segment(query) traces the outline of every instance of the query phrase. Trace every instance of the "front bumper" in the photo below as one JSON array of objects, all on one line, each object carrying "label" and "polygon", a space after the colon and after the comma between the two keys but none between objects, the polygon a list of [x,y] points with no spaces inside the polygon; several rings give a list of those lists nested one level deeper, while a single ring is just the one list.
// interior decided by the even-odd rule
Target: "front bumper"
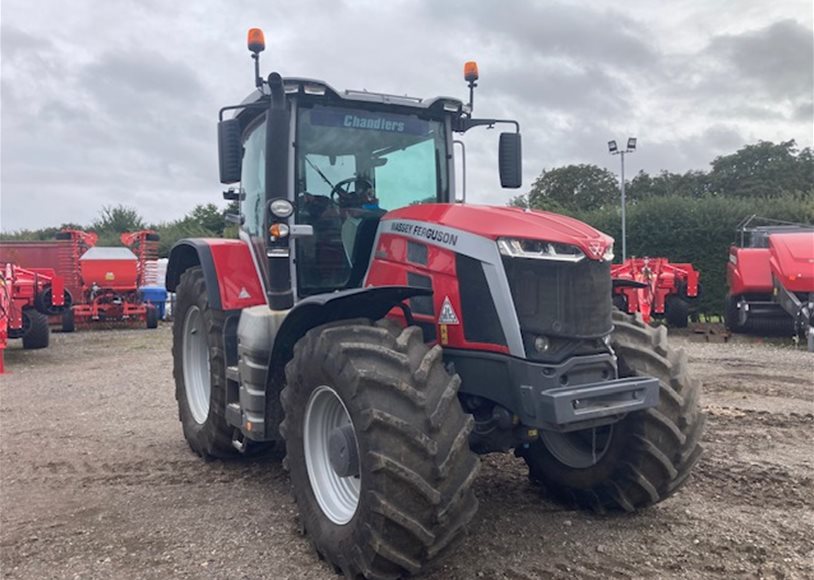
[{"label": "front bumper", "polygon": [[524,425],[548,430],[569,431],[615,422],[628,413],[657,406],[659,402],[659,380],[644,376],[618,378],[614,357],[609,354],[596,354],[575,356],[559,364],[540,363],[495,353],[447,349],[444,353],[445,361],[454,365],[454,369],[462,378],[460,393],[465,396],[484,397],[508,409]]}]

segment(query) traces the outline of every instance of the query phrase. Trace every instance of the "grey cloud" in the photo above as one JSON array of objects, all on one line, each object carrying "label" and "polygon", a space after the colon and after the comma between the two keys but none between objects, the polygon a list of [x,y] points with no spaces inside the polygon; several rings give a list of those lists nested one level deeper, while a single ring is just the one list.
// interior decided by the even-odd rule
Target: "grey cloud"
[{"label": "grey cloud", "polygon": [[784,20],[772,24],[763,29],[738,35],[725,35],[714,38],[710,44],[707,54],[714,58],[720,59],[733,68],[734,72],[773,98],[795,100],[802,98],[811,99],[814,88],[814,69],[812,65],[812,54],[814,54],[814,36],[812,29],[794,20]]},{"label": "grey cloud", "polygon": [[596,10],[573,4],[545,2],[467,2],[459,0],[457,2],[429,3],[430,13],[450,18],[458,31],[507,44],[520,49],[519,57],[524,62],[528,56],[559,57],[576,61],[599,63],[617,68],[653,67],[658,58],[658,53],[650,44],[646,28],[621,12],[612,8]]},{"label": "grey cloud", "polygon": [[86,67],[79,81],[88,86],[103,100],[110,97],[119,97],[127,93],[136,93],[139,97],[147,94],[159,96],[164,99],[187,100],[193,95],[201,94],[202,85],[196,72],[184,63],[171,61],[159,52],[139,50],[133,53],[117,52],[104,54],[99,60]]},{"label": "grey cloud", "polygon": [[621,79],[592,64],[581,67],[569,66],[563,62],[549,61],[525,63],[501,69],[484,85],[484,92],[498,98],[508,95],[516,97],[521,103],[521,107],[533,106],[576,115],[582,115],[589,111],[601,116],[620,114],[626,107],[626,103],[631,97],[630,91],[626,83]]}]

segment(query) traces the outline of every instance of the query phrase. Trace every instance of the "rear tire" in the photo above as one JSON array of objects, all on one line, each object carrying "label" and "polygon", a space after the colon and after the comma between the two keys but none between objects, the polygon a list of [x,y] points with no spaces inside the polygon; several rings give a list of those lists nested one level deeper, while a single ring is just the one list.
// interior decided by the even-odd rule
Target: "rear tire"
[{"label": "rear tire", "polygon": [[47,316],[33,308],[25,308],[23,311],[23,317],[27,317],[29,321],[27,332],[22,337],[23,349],[40,349],[48,347],[50,336],[50,330]]},{"label": "rear tire", "polygon": [[665,301],[665,318],[667,322],[671,327],[680,328],[685,328],[688,326],[689,314],[689,303],[677,295],[668,295]]},{"label": "rear tire", "polygon": [[[184,272],[177,287],[177,309],[173,327],[173,373],[176,385],[176,398],[184,435],[191,449],[204,458],[233,456],[239,453],[232,443],[233,428],[228,425],[225,415],[226,379],[225,353],[223,349],[222,332],[225,316],[224,312],[211,308],[201,267],[193,267]],[[198,337],[202,337],[202,342],[198,342]],[[208,369],[204,368],[208,360]]]},{"label": "rear tire", "polygon": [[[280,430],[286,441],[286,460],[303,530],[309,535],[318,553],[350,578],[398,578],[425,570],[425,565],[456,542],[477,510],[477,501],[471,489],[480,461],[469,449],[468,438],[474,419],[464,414],[456,398],[461,378],[449,375],[443,365],[441,347],[426,348],[420,328],[411,326],[394,334],[381,323],[374,325],[367,321],[345,321],[312,328],[295,346],[293,358],[286,367],[287,384],[281,396],[285,417]],[[319,424],[316,402],[328,392],[340,401],[355,436],[358,461],[354,459],[359,481],[325,470],[318,437],[310,425]]]},{"label": "rear tire", "polygon": [[567,465],[555,457],[544,442],[539,439],[522,453],[529,466],[531,479],[542,484],[555,499],[568,505],[602,511],[615,508],[630,511],[657,503],[673,494],[686,480],[702,452],[700,443],[705,417],[699,407],[700,384],[688,375],[686,356],[683,351],[673,349],[667,345],[667,333],[664,327],[652,328],[644,324],[636,317],[614,312],[615,330],[612,337],[612,344],[619,358],[620,376],[646,375],[658,378],[661,382],[660,401],[657,407],[630,414],[612,426],[609,442],[596,455],[596,461],[580,467]]},{"label": "rear tire", "polygon": [[68,308],[63,311],[62,316],[62,333],[70,333],[75,331],[75,316],[73,310],[70,308]]}]

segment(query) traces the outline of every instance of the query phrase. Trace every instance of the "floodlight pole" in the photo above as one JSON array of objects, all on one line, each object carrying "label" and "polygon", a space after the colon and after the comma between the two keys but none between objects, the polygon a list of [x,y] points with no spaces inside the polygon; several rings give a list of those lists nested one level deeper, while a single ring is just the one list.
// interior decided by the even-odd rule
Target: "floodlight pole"
[{"label": "floodlight pole", "polygon": [[[620,155],[621,163],[621,177],[620,181],[621,199],[621,220],[622,242],[622,261],[626,261],[626,202],[625,179],[625,167],[624,163],[626,154],[635,152],[635,146],[636,140],[633,138],[628,138],[628,148],[619,151],[615,147],[615,141],[609,142],[610,153],[613,155]],[[613,147],[610,147],[610,143],[613,143]]]},{"label": "floodlight pole", "polygon": [[622,240],[622,257],[623,263],[626,259],[626,203],[625,180],[624,164],[626,151],[620,151],[621,165],[621,218]]}]

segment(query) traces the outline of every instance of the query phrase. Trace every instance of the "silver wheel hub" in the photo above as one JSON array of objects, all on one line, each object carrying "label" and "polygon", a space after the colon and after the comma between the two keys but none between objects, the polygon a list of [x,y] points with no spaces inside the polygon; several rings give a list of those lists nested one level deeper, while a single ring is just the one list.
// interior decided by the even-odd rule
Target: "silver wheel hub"
[{"label": "silver wheel hub", "polygon": [[191,306],[186,313],[183,326],[183,342],[182,353],[184,382],[187,402],[190,411],[194,420],[199,424],[205,423],[209,413],[211,386],[209,358],[209,349],[205,322],[201,310],[196,306]]},{"label": "silver wheel hub", "polygon": [[338,525],[345,525],[352,519],[358,508],[361,484],[359,464],[359,453],[353,424],[346,407],[334,389],[323,385],[313,391],[306,406],[303,430],[303,442],[306,467],[312,491],[323,513],[329,520]]}]

